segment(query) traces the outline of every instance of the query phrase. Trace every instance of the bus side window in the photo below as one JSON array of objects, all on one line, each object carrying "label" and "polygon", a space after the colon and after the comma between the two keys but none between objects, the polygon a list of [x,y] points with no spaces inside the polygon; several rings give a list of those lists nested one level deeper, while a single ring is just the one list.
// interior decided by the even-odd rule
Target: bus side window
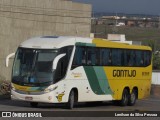
[{"label": "bus side window", "polygon": [[133,57],[132,55],[133,62],[133,66],[137,65],[136,64],[136,57],[137,59],[135,50],[133,50]]},{"label": "bus side window", "polygon": [[130,55],[129,66],[135,66],[136,62],[136,55],[135,50],[130,50]]},{"label": "bus side window", "polygon": [[110,49],[106,48],[108,49],[103,48],[101,49],[100,50],[100,65],[103,66],[104,65],[105,66],[110,65],[111,61],[111,54]]},{"label": "bus side window", "polygon": [[144,51],[141,51],[141,66],[144,66]]},{"label": "bus side window", "polygon": [[120,49],[112,49],[112,65],[115,66],[120,66],[121,64],[121,56],[122,50]]},{"label": "bus side window", "polygon": [[145,51],[144,54],[144,66],[147,66],[151,64],[151,61],[150,63],[151,59],[151,52],[149,51]]},{"label": "bus side window", "polygon": [[[90,48],[88,48],[87,51],[87,65],[92,65],[92,60],[90,60],[96,58],[95,57],[96,56],[92,53],[92,49]],[[92,54],[93,54],[93,55],[92,56]],[[93,60],[93,62],[94,62],[94,61]],[[93,57],[94,57],[94,58],[93,58]]]},{"label": "bus side window", "polygon": [[121,51],[121,65],[124,66],[125,66],[125,50],[123,48]]},{"label": "bus side window", "polygon": [[105,49],[100,49],[100,65],[106,65],[106,61],[108,60],[105,60]]},{"label": "bus side window", "polygon": [[152,52],[151,51],[147,51],[147,55],[148,65],[152,64],[151,63],[152,57]]},{"label": "bus side window", "polygon": [[131,66],[131,50],[128,50],[126,54],[127,60],[127,66]]},{"label": "bus side window", "polygon": [[86,51],[85,47],[76,47],[76,49],[73,61],[72,68],[73,69],[79,66],[85,65],[86,63]]},{"label": "bus side window", "polygon": [[138,67],[143,66],[144,66],[144,56],[143,51],[137,50],[136,53],[136,58],[137,56],[136,62],[136,66],[140,66]]},{"label": "bus side window", "polygon": [[99,65],[99,49],[94,47],[88,47],[87,50],[87,65],[93,65],[94,66]]},{"label": "bus side window", "polygon": [[124,66],[128,66],[128,62],[127,58],[128,60],[127,55],[127,50],[124,49],[123,51],[124,57],[124,63],[123,61],[124,65]]},{"label": "bus side window", "polygon": [[100,49],[98,48],[97,47],[95,51],[96,55],[96,65],[99,66],[100,64]]},{"label": "bus side window", "polygon": [[[85,48],[81,48],[81,52],[78,54],[82,57],[80,58],[81,62],[80,65],[85,65],[86,63],[86,49]],[[78,56],[77,55],[77,57],[78,57]]]}]

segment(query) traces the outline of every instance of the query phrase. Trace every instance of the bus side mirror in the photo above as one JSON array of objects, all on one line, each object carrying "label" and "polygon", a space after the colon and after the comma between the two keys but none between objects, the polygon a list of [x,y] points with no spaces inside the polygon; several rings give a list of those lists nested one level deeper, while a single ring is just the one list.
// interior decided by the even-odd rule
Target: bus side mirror
[{"label": "bus side mirror", "polygon": [[55,70],[57,67],[58,61],[67,54],[65,53],[63,54],[61,54],[56,57],[53,61],[52,70]]},{"label": "bus side mirror", "polygon": [[13,53],[9,54],[6,58],[6,67],[10,66],[9,65],[9,59],[15,55],[15,53]]}]

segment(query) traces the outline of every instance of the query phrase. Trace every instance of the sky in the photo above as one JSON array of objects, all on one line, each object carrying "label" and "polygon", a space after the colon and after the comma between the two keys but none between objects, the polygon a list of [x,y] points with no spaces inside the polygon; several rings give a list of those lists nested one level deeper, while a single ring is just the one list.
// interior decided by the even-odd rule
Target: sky
[{"label": "sky", "polygon": [[98,12],[116,13],[121,13],[138,14],[145,14],[156,15],[160,15],[160,0],[74,0],[72,1],[76,1],[84,3],[88,3],[92,4],[93,8],[93,11]]}]

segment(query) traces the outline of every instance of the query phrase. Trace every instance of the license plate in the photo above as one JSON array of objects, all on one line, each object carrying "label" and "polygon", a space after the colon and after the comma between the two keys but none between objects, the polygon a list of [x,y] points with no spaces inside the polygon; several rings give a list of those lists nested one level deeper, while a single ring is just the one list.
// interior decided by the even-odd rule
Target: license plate
[{"label": "license plate", "polygon": [[31,97],[27,97],[29,96],[25,97],[25,100],[33,100],[33,98]]}]

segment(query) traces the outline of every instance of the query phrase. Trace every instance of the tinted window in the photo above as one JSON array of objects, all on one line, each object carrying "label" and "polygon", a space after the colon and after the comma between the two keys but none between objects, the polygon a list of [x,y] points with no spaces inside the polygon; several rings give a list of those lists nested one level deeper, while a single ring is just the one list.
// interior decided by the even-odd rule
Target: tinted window
[{"label": "tinted window", "polygon": [[136,51],[136,66],[143,66],[144,64],[144,55],[142,51]]},{"label": "tinted window", "polygon": [[136,64],[136,51],[134,50],[124,50],[124,66],[135,66]]},{"label": "tinted window", "polygon": [[111,65],[111,51],[112,50],[103,48],[101,49],[100,50],[100,65]]},{"label": "tinted window", "polygon": [[87,64],[86,63],[86,52],[85,47],[76,47],[75,55],[74,58],[73,62],[73,66],[79,66]]},{"label": "tinted window", "polygon": [[151,64],[151,53],[152,52],[146,51],[144,53],[144,66],[147,66]]},{"label": "tinted window", "polygon": [[115,66],[121,66],[121,59],[122,55],[121,57],[122,51],[121,49],[112,49],[112,65]]},{"label": "tinted window", "polygon": [[77,47],[75,52],[74,61],[73,59],[72,69],[78,66],[116,66],[133,67],[140,67],[147,66],[151,64],[151,51],[136,50],[128,49],[123,49],[107,48],[89,47]]},{"label": "tinted window", "polygon": [[87,65],[99,65],[99,49],[94,47],[89,47],[87,50]]}]

